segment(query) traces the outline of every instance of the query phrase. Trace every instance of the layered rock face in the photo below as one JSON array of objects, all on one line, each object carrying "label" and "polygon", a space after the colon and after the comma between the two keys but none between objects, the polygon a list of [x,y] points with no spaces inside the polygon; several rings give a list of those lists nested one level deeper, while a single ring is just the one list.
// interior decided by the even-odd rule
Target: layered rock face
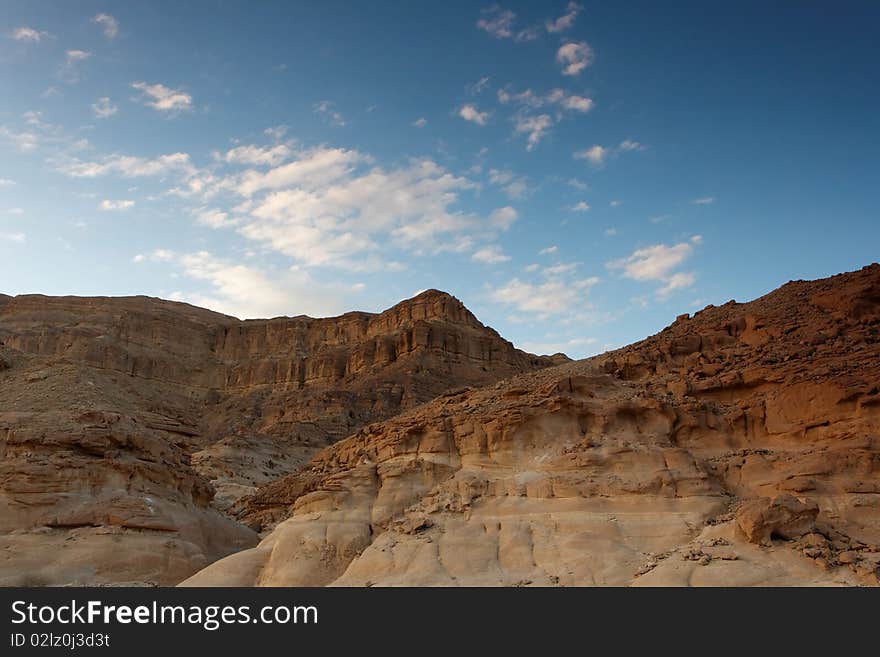
[{"label": "layered rock face", "polygon": [[0,585],[137,583],[173,584],[226,554],[257,544],[257,534],[221,512],[241,496],[303,464],[319,449],[369,423],[395,415],[457,387],[485,385],[514,374],[536,370],[558,361],[525,354],[477,321],[457,299],[431,290],[380,314],[356,313],[321,320],[304,317],[243,321],[187,305],[146,298],[0,297]]},{"label": "layered rock face", "polygon": [[454,392],[384,422],[372,423],[324,450],[298,472],[263,487],[235,506],[239,519],[265,533],[259,545],[216,562],[183,583],[195,585],[877,585],[880,560],[880,265],[814,282],[794,281],[756,301],[709,307],[632,346],[594,358],[524,374],[485,388]]}]

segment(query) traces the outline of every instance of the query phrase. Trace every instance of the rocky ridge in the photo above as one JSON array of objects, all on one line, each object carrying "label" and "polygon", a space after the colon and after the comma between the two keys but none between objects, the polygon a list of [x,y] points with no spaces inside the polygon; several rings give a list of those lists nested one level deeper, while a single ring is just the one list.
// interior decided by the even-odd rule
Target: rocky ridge
[{"label": "rocky ridge", "polygon": [[511,375],[550,366],[560,360],[524,354],[479,321],[454,297],[431,289],[380,314],[355,312],[324,320],[300,317],[242,321],[192,306],[143,297],[93,298],[26,296],[0,298],[0,584],[90,584],[135,582],[171,585],[230,552],[256,544],[258,535],[220,512],[243,495],[306,462],[317,450],[375,420],[385,419],[462,385],[484,385]]},{"label": "rocky ridge", "polygon": [[240,500],[235,510],[240,520],[265,534],[258,546],[218,561],[186,581],[190,585],[877,585],[880,557],[880,265],[816,281],[794,281],[755,301],[711,306],[634,345],[601,356],[520,375],[487,387],[454,392],[384,422],[372,423],[316,455],[304,468]]}]

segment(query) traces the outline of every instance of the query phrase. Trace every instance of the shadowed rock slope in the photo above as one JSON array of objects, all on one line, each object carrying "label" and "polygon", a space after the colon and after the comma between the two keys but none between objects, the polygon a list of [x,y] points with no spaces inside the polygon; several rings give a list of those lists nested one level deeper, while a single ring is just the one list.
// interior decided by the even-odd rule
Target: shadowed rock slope
[{"label": "shadowed rock slope", "polygon": [[258,547],[224,558],[183,583],[191,585],[877,585],[880,556],[880,265],[814,282],[794,281],[753,302],[709,307],[632,346],[596,357],[522,375],[481,389],[452,393],[388,421],[371,424],[323,451],[297,473],[264,487],[238,505],[240,519],[267,532]]},{"label": "shadowed rock slope", "polygon": [[143,297],[103,298],[0,296],[0,584],[175,583],[222,556],[257,543],[257,534],[220,512],[242,495],[302,465],[319,449],[365,425],[419,405],[453,388],[482,385],[559,362],[521,352],[481,323],[454,297],[431,289],[380,314],[355,312],[328,319],[301,317],[243,321],[187,305]]}]

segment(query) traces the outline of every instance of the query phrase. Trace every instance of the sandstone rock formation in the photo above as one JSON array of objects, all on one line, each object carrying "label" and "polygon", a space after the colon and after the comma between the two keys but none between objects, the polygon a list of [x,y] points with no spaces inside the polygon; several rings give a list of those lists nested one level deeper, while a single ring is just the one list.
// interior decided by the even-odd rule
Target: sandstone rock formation
[{"label": "sandstone rock formation", "polygon": [[147,298],[0,297],[0,584],[176,583],[222,556],[256,544],[257,534],[221,513],[240,496],[304,463],[319,449],[367,424],[414,407],[454,388],[483,385],[560,362],[523,353],[481,323],[455,298],[431,289],[380,314],[356,312],[325,320],[301,317],[243,321],[187,305]]},{"label": "sandstone rock formation", "polygon": [[259,545],[216,562],[186,581],[184,585],[877,585],[880,546],[880,265],[814,282],[795,281],[753,302],[711,306],[630,347],[589,359],[521,375],[483,388],[454,392],[388,420],[367,424],[348,438],[324,449],[297,473],[264,486],[234,507],[238,519],[265,533]]}]

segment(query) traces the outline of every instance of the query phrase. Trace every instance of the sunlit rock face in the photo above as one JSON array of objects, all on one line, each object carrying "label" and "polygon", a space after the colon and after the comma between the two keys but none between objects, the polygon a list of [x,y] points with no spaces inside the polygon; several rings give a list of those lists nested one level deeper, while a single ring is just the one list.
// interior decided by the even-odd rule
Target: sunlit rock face
[{"label": "sunlit rock face", "polygon": [[259,546],[217,561],[187,580],[184,585],[494,585],[877,585],[880,544],[880,265],[814,282],[794,281],[753,302],[709,307],[632,346],[596,357],[524,374],[486,387],[450,393],[384,422],[371,423],[320,452],[298,472],[258,488],[231,509],[239,520],[264,533]]},{"label": "sunlit rock face", "polygon": [[224,513],[237,499],[296,469],[320,449],[370,423],[396,415],[450,390],[489,384],[506,377],[543,368],[559,361],[523,353],[481,323],[455,298],[432,289],[381,314],[355,313],[324,319],[301,317],[243,321],[187,305],[147,298],[0,297],[0,584],[173,584],[226,555],[258,544],[257,533]]}]

